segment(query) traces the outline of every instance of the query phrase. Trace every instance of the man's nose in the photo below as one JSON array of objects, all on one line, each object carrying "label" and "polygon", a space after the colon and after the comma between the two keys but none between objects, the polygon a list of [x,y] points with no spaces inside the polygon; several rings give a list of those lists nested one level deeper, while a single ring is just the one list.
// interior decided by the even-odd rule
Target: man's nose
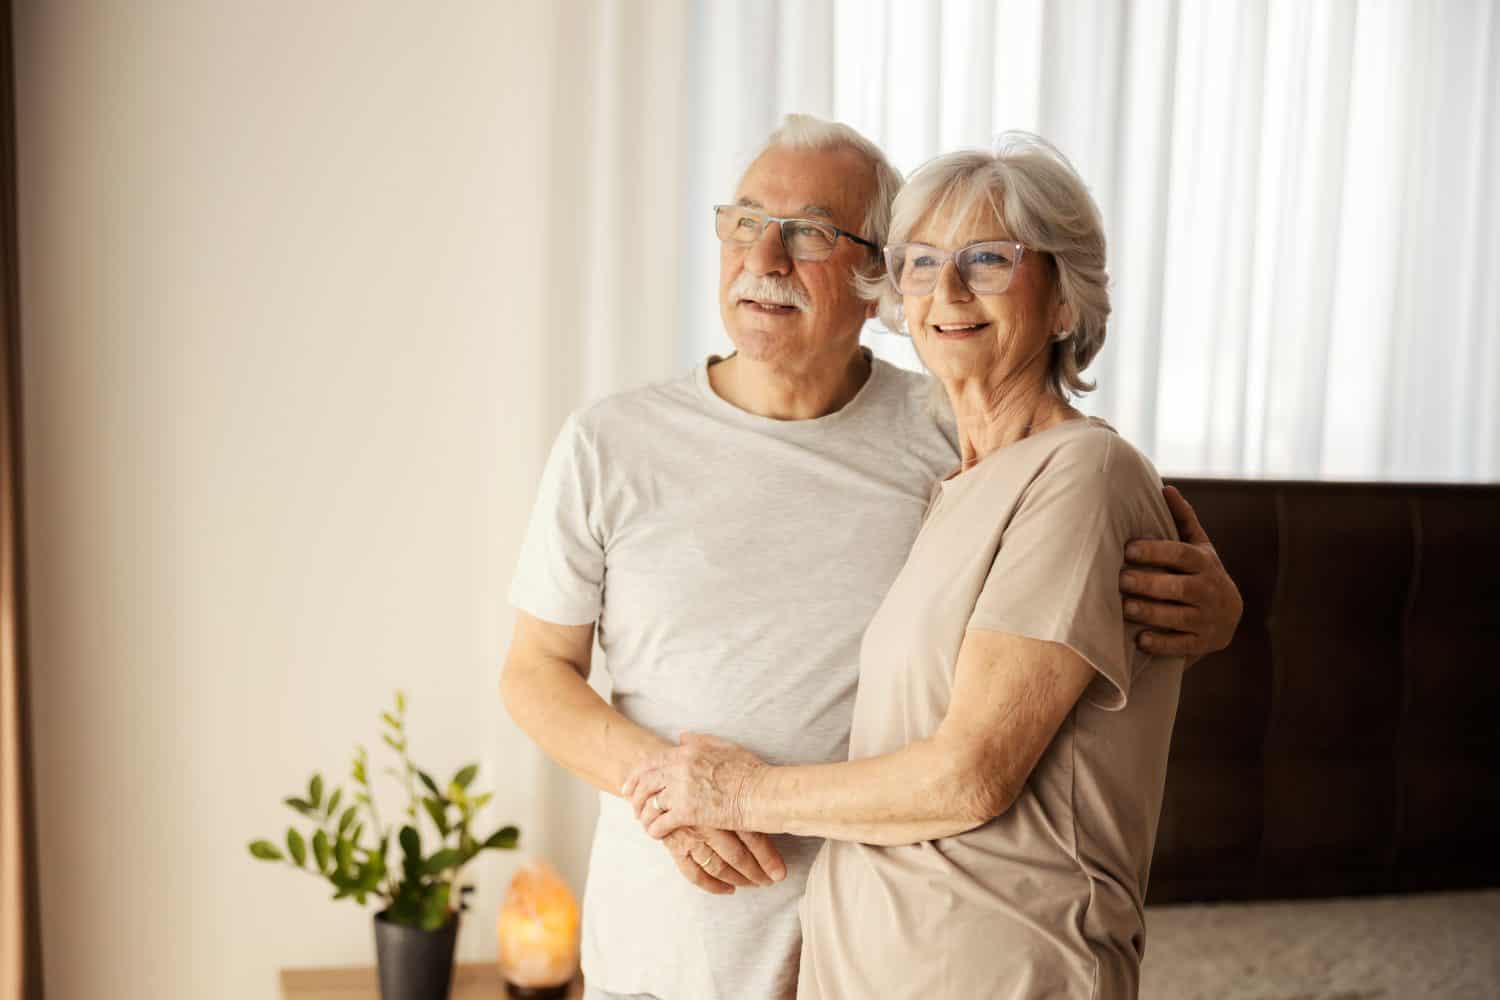
[{"label": "man's nose", "polygon": [[789,274],[793,266],[792,261],[785,249],[779,222],[769,222],[752,246],[746,261],[747,268],[757,275],[774,274]]}]

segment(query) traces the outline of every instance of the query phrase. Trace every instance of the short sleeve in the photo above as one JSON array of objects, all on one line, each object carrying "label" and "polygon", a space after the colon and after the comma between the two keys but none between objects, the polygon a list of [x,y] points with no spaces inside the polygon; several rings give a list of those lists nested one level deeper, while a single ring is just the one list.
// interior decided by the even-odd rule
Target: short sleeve
[{"label": "short sleeve", "polygon": [[1070,440],[1052,454],[1027,487],[1001,536],[999,548],[968,625],[1063,644],[1084,658],[1099,673],[1083,698],[1102,709],[1119,710],[1128,702],[1133,672],[1149,658],[1135,650],[1134,637],[1139,628],[1125,622],[1119,585],[1125,544],[1133,538],[1176,539],[1175,527],[1161,493],[1161,482],[1150,462],[1108,430]]},{"label": "short sleeve", "polygon": [[596,528],[598,501],[596,456],[575,416],[568,417],[554,444],[542,476],[510,590],[511,605],[540,619],[559,625],[593,624],[601,613],[605,565],[604,546]]}]

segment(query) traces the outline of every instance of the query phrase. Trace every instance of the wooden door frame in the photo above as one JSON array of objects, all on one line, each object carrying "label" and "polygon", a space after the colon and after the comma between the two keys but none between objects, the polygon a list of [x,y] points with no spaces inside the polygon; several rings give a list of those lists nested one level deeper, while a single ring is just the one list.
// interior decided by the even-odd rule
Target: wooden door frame
[{"label": "wooden door frame", "polygon": [[4,1000],[40,1000],[43,996],[35,807],[36,799],[31,748],[33,744],[30,719],[26,621],[22,458],[23,452],[21,390],[16,129],[13,12],[10,0],[0,0],[0,653],[15,685],[14,697],[18,771],[20,872],[0,871],[0,882],[19,873],[20,941],[5,943],[20,950],[19,994],[8,993]]}]

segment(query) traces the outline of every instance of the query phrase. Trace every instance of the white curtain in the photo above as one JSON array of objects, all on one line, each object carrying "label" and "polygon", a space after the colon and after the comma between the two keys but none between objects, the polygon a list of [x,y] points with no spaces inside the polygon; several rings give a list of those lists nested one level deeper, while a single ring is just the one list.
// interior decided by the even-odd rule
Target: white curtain
[{"label": "white curtain", "polygon": [[[846,121],[881,144],[903,172],[944,150],[989,144],[1006,128],[1037,131],[1067,152],[1103,207],[1110,244],[1114,312],[1107,347],[1091,371],[1100,386],[1082,405],[1112,422],[1169,473],[1289,478],[1488,480],[1500,478],[1500,10],[1489,0],[791,0],[736,3],[699,0],[692,12],[682,250],[682,363],[724,346],[714,301],[717,258],[707,206],[729,194],[749,154],[785,112],[803,111]],[[909,342],[871,331],[870,342],[884,355],[914,365]]]},{"label": "white curtain", "polygon": [[[682,196],[689,162],[684,131],[692,10],[687,0],[561,0],[550,7],[554,33],[553,77],[536,81],[536,100],[547,103],[550,149],[516,149],[516,155],[539,157],[550,182],[544,190],[514,192],[517,198],[541,198],[545,229],[533,234],[539,265],[533,275],[505,275],[502,280],[535,281],[544,303],[540,328],[511,331],[538,353],[541,406],[530,465],[538,474],[557,429],[569,411],[605,395],[672,375],[680,369],[681,250],[676,244],[689,204]],[[594,790],[537,753],[532,843],[546,844],[546,853],[577,887],[583,885],[598,802]],[[593,684],[608,695],[608,666],[596,649]]]}]

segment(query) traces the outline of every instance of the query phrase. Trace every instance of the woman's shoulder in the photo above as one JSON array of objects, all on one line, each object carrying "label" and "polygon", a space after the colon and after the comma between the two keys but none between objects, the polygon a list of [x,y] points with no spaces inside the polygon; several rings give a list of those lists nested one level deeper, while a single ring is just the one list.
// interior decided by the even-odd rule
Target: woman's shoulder
[{"label": "woman's shoulder", "polygon": [[1104,505],[1134,507],[1143,503],[1148,506],[1165,503],[1161,497],[1162,482],[1151,460],[1105,421],[1093,416],[1055,424],[1045,453],[1039,457],[1033,482],[1095,499]]}]

